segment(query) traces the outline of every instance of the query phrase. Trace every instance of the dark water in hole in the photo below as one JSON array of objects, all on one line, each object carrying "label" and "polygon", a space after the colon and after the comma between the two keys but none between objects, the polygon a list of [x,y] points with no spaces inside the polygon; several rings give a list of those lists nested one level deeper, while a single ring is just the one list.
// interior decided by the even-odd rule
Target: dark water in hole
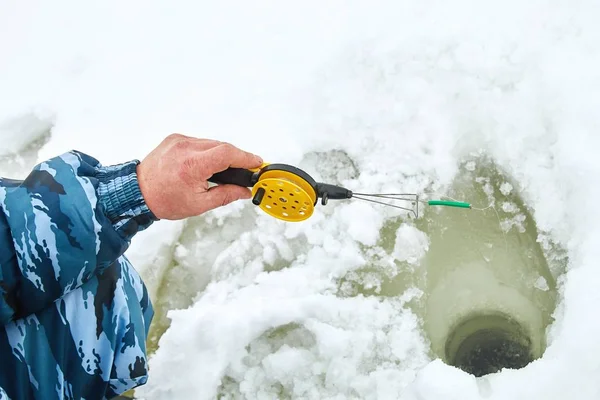
[{"label": "dark water in hole", "polygon": [[515,340],[509,332],[489,330],[482,330],[472,335],[466,339],[459,348],[457,353],[453,361],[453,365],[477,377],[500,371],[504,368],[517,369],[522,368],[532,361],[529,346],[524,345],[521,341]]},{"label": "dark water in hole", "polygon": [[532,353],[531,340],[527,333],[516,321],[505,315],[495,314],[497,315],[481,315],[465,320],[453,330],[446,343],[446,359],[448,363],[466,372],[478,377],[497,372],[505,368],[514,369],[522,368],[528,364],[535,358]]}]

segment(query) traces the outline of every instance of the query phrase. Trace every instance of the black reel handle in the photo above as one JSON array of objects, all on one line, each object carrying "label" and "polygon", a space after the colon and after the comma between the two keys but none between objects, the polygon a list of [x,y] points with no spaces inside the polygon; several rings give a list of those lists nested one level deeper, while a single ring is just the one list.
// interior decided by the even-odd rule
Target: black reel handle
[{"label": "black reel handle", "polygon": [[317,197],[322,198],[321,205],[326,205],[330,199],[335,200],[349,199],[352,198],[353,192],[345,188],[339,186],[323,183],[317,183]]},{"label": "black reel handle", "polygon": [[255,173],[249,170],[241,168],[229,168],[221,172],[215,174],[208,179],[208,181],[217,184],[232,184],[244,187],[253,187],[257,180]]},{"label": "black reel handle", "polygon": [[[317,183],[307,174],[303,171],[294,167],[282,164],[273,164],[263,169],[263,171],[276,170],[286,171],[298,175],[299,178],[303,179],[314,188],[315,192],[317,198],[321,198],[322,205],[326,205],[329,200],[351,199],[353,195],[352,191],[339,186],[323,183]],[[253,187],[257,182],[260,173],[241,168],[229,168],[221,172],[215,174],[208,179],[208,181],[217,184],[232,184],[244,187]],[[252,202],[256,205],[260,205],[265,193],[264,188],[259,188],[255,194]]]}]

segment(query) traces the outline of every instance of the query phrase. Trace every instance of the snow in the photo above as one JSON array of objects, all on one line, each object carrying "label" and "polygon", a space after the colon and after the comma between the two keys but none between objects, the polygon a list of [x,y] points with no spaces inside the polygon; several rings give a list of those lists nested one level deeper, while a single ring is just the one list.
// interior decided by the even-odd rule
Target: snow
[{"label": "snow", "polygon": [[344,226],[342,228],[349,234],[352,239],[365,245],[375,245],[379,236],[379,232],[384,222],[382,214],[376,209],[367,204],[358,202],[342,206],[338,214]]},{"label": "snow", "polygon": [[[249,204],[236,204],[185,222],[159,222],[137,237],[128,253],[156,299],[164,276],[179,276],[180,300],[169,303],[171,323],[150,363],[150,382],[135,394],[146,399],[197,398],[247,398],[498,399],[591,399],[599,397],[598,366],[600,326],[594,307],[600,300],[600,258],[599,163],[600,30],[597,26],[600,4],[592,1],[479,2],[474,0],[436,1],[317,2],[231,1],[217,3],[144,1],[84,3],[73,0],[44,1],[3,2],[0,19],[0,163],[52,128],[51,136],[36,157],[38,161],[75,148],[110,164],[144,156],[171,131],[229,141],[270,161],[300,165],[315,176],[337,176],[350,190],[444,193],[463,160],[482,154],[494,160],[512,180],[501,187],[502,194],[519,192],[544,236],[539,241],[560,244],[569,256],[568,270],[560,279],[559,300],[545,355],[519,371],[508,370],[478,379],[432,358],[418,317],[406,304],[419,294],[410,288],[399,297],[344,295],[337,290],[343,279],[361,268],[375,268],[368,248],[416,263],[427,248],[427,236],[409,224],[393,230],[391,249],[385,250],[385,228],[406,214],[365,203],[339,203],[317,208],[314,216],[302,224],[287,224],[264,215]],[[517,214],[500,222],[505,229],[522,229],[524,215]],[[338,174],[328,166],[342,165],[350,171]],[[337,162],[338,152],[343,152],[351,162]],[[548,282],[530,282],[544,291]],[[495,204],[509,213],[513,205]]]},{"label": "snow", "polygon": [[12,154],[24,151],[29,144],[44,137],[51,129],[53,125],[52,116],[37,112],[26,112],[21,115],[9,119],[5,119],[0,126],[0,138],[2,138],[0,145],[0,156],[8,154]]},{"label": "snow", "polygon": [[403,223],[398,229],[396,233],[396,240],[392,256],[399,261],[406,261],[412,265],[419,265],[419,261],[426,253],[429,247],[429,239],[425,233],[412,226]]}]

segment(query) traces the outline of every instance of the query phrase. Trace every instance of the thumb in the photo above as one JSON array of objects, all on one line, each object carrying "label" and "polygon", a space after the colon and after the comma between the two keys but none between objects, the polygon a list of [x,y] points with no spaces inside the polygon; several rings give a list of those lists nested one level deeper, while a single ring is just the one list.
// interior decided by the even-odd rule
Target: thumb
[{"label": "thumb", "polygon": [[212,187],[204,194],[201,202],[202,212],[208,211],[231,203],[238,200],[251,198],[251,192],[248,188],[236,185],[227,184],[225,185],[220,185]]}]

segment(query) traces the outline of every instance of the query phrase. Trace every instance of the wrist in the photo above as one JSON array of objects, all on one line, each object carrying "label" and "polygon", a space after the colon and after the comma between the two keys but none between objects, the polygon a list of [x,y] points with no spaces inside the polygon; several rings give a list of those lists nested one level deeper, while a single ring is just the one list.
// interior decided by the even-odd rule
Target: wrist
[{"label": "wrist", "polygon": [[111,166],[101,167],[97,167],[97,173],[96,178],[100,181],[97,189],[99,201],[103,208],[106,216],[112,222],[116,229],[118,229],[132,220],[136,221],[137,230],[142,230],[158,219],[152,212],[147,205],[141,190],[137,172],[138,160],[133,161]]}]

